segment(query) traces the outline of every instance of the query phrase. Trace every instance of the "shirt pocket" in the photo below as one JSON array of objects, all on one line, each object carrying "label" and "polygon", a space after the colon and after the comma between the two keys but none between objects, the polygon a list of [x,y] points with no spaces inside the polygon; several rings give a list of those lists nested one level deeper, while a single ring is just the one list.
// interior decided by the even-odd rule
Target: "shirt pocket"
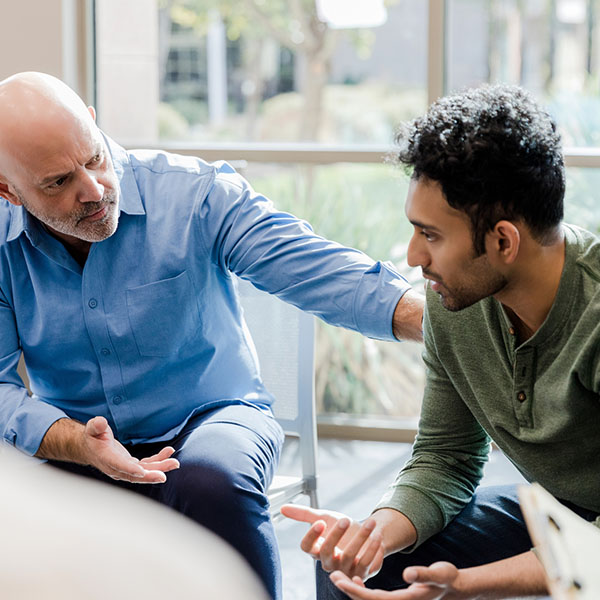
[{"label": "shirt pocket", "polygon": [[197,338],[201,326],[197,300],[193,285],[187,272],[183,272],[174,277],[127,289],[126,294],[129,321],[140,355],[162,357],[178,354],[192,339]]}]

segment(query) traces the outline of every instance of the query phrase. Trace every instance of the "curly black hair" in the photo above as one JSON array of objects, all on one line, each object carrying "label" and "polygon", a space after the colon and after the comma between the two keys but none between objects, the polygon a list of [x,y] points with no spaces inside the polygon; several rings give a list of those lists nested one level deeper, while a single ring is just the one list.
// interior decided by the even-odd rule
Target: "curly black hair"
[{"label": "curly black hair", "polygon": [[449,205],[466,213],[471,221],[474,246],[478,254],[485,253],[485,236],[499,220],[523,220],[536,240],[545,243],[563,218],[563,201],[565,189],[565,177],[560,136],[552,117],[538,105],[529,93],[517,86],[499,85],[486,85],[442,98],[433,103],[425,115],[401,127],[396,137],[398,148],[397,160],[410,170],[414,179],[426,178],[438,182]]}]

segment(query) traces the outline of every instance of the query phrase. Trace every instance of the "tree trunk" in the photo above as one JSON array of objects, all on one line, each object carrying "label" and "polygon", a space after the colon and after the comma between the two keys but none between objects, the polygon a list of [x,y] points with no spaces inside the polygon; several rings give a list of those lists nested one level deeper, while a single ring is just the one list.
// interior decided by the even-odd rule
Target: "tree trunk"
[{"label": "tree trunk", "polygon": [[253,142],[256,138],[258,117],[261,102],[265,85],[264,79],[261,71],[262,55],[264,44],[264,38],[251,38],[245,40],[245,56],[244,63],[245,79],[242,85],[242,91],[245,101],[245,107],[244,111],[246,127],[246,139]]},{"label": "tree trunk", "polygon": [[329,60],[323,58],[321,52],[305,54],[306,65],[302,87],[304,99],[303,110],[298,137],[302,141],[317,141],[320,127],[323,108],[323,97],[329,73]]}]

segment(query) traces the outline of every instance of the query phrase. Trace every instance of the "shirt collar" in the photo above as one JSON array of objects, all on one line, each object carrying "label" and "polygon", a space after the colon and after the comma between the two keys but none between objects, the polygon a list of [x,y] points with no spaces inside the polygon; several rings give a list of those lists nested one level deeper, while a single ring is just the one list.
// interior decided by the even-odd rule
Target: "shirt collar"
[{"label": "shirt collar", "polygon": [[145,215],[145,209],[139,191],[133,170],[131,165],[127,151],[103,133],[104,138],[111,154],[113,165],[120,187],[120,200],[119,205],[122,212],[131,215]]},{"label": "shirt collar", "polygon": [[21,206],[16,206],[9,203],[10,219],[10,223],[7,238],[7,242],[12,241],[20,236],[21,233],[26,232],[29,238],[35,237],[37,229],[33,217]]},{"label": "shirt collar", "polygon": [[[120,211],[130,215],[145,215],[145,210],[129,158],[128,152],[103,133],[102,133],[110,153],[117,178],[119,182],[119,205]],[[38,228],[36,221],[22,206],[11,205],[9,206],[11,217],[7,240],[9,242],[19,237],[21,233],[26,232],[30,240],[35,244]]]}]

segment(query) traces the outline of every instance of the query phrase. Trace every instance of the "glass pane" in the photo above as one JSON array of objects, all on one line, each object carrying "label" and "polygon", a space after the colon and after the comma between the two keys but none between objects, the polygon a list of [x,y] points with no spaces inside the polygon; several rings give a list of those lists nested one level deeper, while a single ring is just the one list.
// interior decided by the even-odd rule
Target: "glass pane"
[{"label": "glass pane", "polygon": [[297,14],[289,14],[289,3],[282,0],[252,0],[248,2],[197,0],[172,0],[162,2],[159,12],[159,51],[157,68],[160,74],[159,129],[162,140],[295,142],[304,141],[357,144],[391,142],[395,125],[401,120],[421,113],[426,107],[426,55],[427,3],[407,0],[354,0],[353,5],[378,7],[379,25],[374,27],[368,13],[356,16],[350,28],[338,29],[340,16],[321,10],[321,19],[330,18],[330,22],[320,21],[317,5],[327,7],[327,0],[304,0],[291,4],[297,7]]},{"label": "glass pane", "polygon": [[447,4],[447,34],[446,89],[450,91],[487,82],[503,82],[522,85],[534,93],[548,108],[558,121],[565,146],[600,145],[600,3],[596,0],[449,0]]},{"label": "glass pane", "polygon": [[[412,228],[404,216],[404,203],[408,182],[406,176],[392,165],[371,165],[343,164],[317,167],[253,164],[243,170],[255,188],[272,199],[278,208],[289,211],[310,222],[318,234],[362,250],[377,259],[392,260],[417,289],[423,289],[419,270],[411,269],[406,265],[405,255]],[[424,382],[424,370],[421,358],[422,345],[408,342],[398,343],[372,341],[356,333],[329,326],[319,321],[317,333],[316,368],[317,407],[320,413],[340,413],[400,417],[415,417],[419,414]]]},{"label": "glass pane", "polygon": [[565,204],[565,221],[581,227],[600,235],[600,212],[598,208],[598,189],[600,189],[600,169],[584,168],[568,168],[567,173],[567,180]]}]

